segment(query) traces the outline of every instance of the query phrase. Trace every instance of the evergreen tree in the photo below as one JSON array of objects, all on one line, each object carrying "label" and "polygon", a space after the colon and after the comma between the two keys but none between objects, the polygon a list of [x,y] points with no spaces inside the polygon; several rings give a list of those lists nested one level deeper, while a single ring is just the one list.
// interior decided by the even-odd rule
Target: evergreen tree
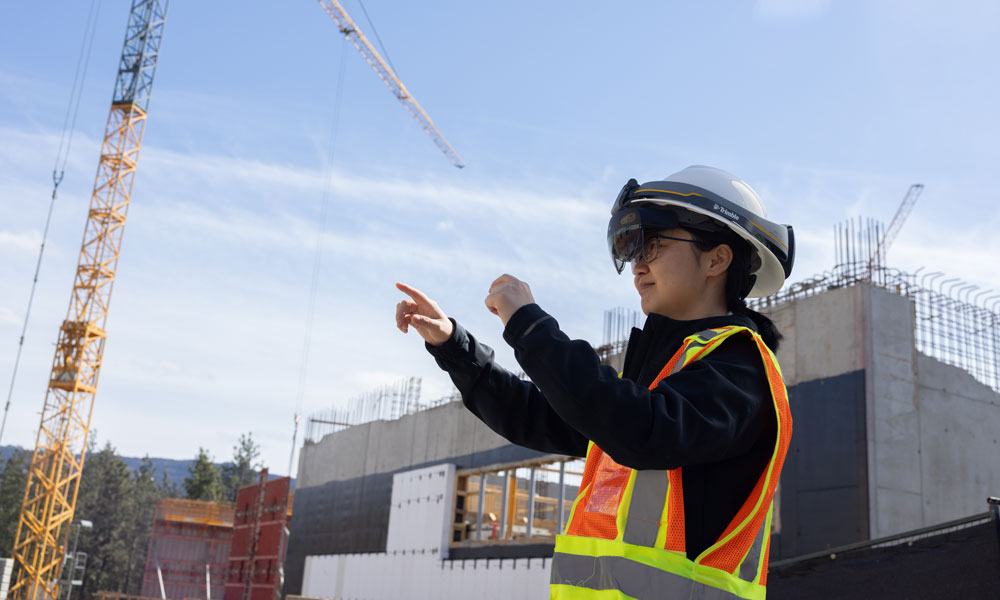
[{"label": "evergreen tree", "polygon": [[17,448],[4,464],[0,476],[0,556],[11,557],[19,520],[20,512],[27,483],[27,471],[30,465],[31,453]]},{"label": "evergreen tree", "polygon": [[218,468],[213,462],[206,449],[200,448],[193,464],[189,466],[189,476],[184,479],[183,485],[187,498],[192,500],[217,501],[223,500],[225,492],[222,485],[221,476]]},{"label": "evergreen tree", "polygon": [[134,595],[140,595],[152,524],[155,514],[157,500],[164,496],[164,491],[156,481],[155,470],[152,461],[147,455],[142,460],[138,468],[132,475],[126,511],[123,517],[127,524],[130,547],[127,564],[125,566],[125,592]]},{"label": "evergreen tree", "polygon": [[160,486],[162,497],[169,498],[179,498],[182,496],[182,492],[179,486],[175,483],[170,481],[168,475],[166,468],[162,474]]},{"label": "evergreen tree", "polygon": [[258,477],[257,473],[261,466],[258,460],[260,453],[260,446],[253,441],[252,434],[248,433],[240,436],[238,444],[233,447],[233,461],[222,466],[222,482],[225,492],[225,499],[235,502],[239,488],[256,483]]},{"label": "evergreen tree", "polygon": [[129,519],[132,488],[132,481],[127,466],[109,442],[100,451],[91,454],[86,460],[82,474],[74,522],[85,519],[92,522],[93,528],[81,530],[78,549],[88,553],[87,565],[80,597],[90,597],[98,591],[110,591],[125,592],[128,576],[129,555],[132,550],[131,536],[134,529]]}]

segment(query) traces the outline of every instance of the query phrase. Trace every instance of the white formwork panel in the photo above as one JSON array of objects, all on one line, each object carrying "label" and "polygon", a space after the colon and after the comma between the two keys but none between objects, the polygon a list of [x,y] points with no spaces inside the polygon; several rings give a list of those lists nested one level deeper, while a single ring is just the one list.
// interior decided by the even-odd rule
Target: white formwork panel
[{"label": "white formwork panel", "polygon": [[6,598],[9,588],[13,567],[14,559],[10,558],[2,558],[0,561],[0,598]]},{"label": "white formwork panel", "polygon": [[497,560],[490,560],[481,559],[476,561],[476,565],[475,572],[476,574],[474,587],[476,598],[485,598],[489,592],[487,585],[489,579],[491,566],[495,567]]},{"label": "white formwork panel", "polygon": [[455,568],[460,569],[457,574],[454,598],[474,598],[474,580],[476,574],[474,568],[475,560],[462,560],[457,563]]},{"label": "white formwork panel", "polygon": [[449,560],[441,562],[441,591],[440,598],[445,600],[457,597],[457,573],[455,569],[456,561]]},{"label": "white formwork panel", "polygon": [[373,600],[386,600],[405,597],[399,595],[401,590],[402,568],[406,561],[400,561],[398,556],[394,556],[383,553],[373,555],[371,578],[369,585],[374,592],[371,596]]},{"label": "white formwork panel", "polygon": [[370,598],[370,594],[366,593],[365,584],[368,579],[369,568],[369,555],[361,554],[348,554],[346,558],[344,566],[343,595],[343,600],[363,600]]},{"label": "white formwork panel", "polygon": [[337,576],[338,556],[332,555],[315,555],[306,557],[304,568],[302,591],[302,596],[313,598],[336,598],[336,592],[335,584]]},{"label": "white formwork panel", "polygon": [[525,558],[518,558],[511,561],[510,567],[511,569],[510,575],[513,585],[511,589],[511,598],[528,598],[527,593],[529,588],[528,577],[530,573],[528,569],[529,559]]},{"label": "white formwork panel", "polygon": [[379,598],[409,598],[413,597],[408,593],[413,584],[412,575],[414,568],[413,554],[407,553],[388,554],[389,559],[384,575],[382,590]]},{"label": "white formwork panel", "polygon": [[516,559],[505,559],[500,566],[500,576],[503,583],[501,586],[507,598],[516,598],[520,597],[519,590],[521,587],[521,580],[526,572],[516,569],[517,563]]},{"label": "white formwork panel", "polygon": [[527,580],[528,586],[523,598],[547,598],[549,593],[549,581],[550,575],[551,559],[535,558],[529,559]]},{"label": "white formwork panel", "polygon": [[507,587],[504,582],[503,559],[485,559],[479,561],[482,569],[482,573],[481,577],[483,590],[483,595],[480,597],[484,600],[497,600],[510,598]]},{"label": "white formwork panel", "polygon": [[417,600],[440,600],[440,569],[439,562],[428,553],[413,555],[410,579],[412,592],[407,596]]},{"label": "white formwork panel", "polygon": [[451,498],[454,488],[455,468],[453,464],[442,463],[434,466],[397,473],[393,477],[393,482],[386,548],[388,552],[420,550],[442,552],[446,545],[450,520]]},{"label": "white formwork panel", "polygon": [[336,600],[345,600],[356,597],[355,581],[358,579],[356,573],[359,568],[358,561],[355,557],[358,556],[353,554],[347,554],[340,565],[343,569],[339,591],[340,597]]},{"label": "white formwork panel", "polygon": [[445,573],[443,567],[443,561],[441,561],[439,556],[435,555],[431,559],[428,564],[427,570],[428,576],[428,598],[434,600],[438,600],[443,597],[444,589],[444,577]]}]

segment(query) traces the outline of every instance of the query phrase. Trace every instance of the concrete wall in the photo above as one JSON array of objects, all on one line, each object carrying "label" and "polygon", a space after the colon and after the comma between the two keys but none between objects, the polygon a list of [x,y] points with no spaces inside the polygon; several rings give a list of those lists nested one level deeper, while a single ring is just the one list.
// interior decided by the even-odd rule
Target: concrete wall
[{"label": "concrete wall", "polygon": [[873,539],[932,524],[925,521],[921,499],[923,485],[920,467],[920,444],[917,393],[917,370],[914,331],[914,306],[909,299],[869,285],[860,285],[853,288],[861,297],[862,320],[864,325],[863,350],[865,354],[868,440],[870,534]]},{"label": "concrete wall", "polygon": [[[803,383],[823,383],[851,372],[863,371],[864,421],[868,510],[868,538],[882,537],[982,512],[987,495],[1000,495],[1000,461],[998,457],[1000,430],[1000,395],[965,372],[917,352],[914,331],[915,310],[911,300],[865,283],[829,291],[777,307],[769,313],[785,336],[777,354],[787,386],[791,389]],[[822,463],[800,466],[800,469],[842,469],[841,460],[853,464],[858,453],[851,439],[844,439],[842,449],[812,454],[824,456]],[[792,412],[796,414],[795,400],[806,401],[805,388],[792,395]],[[813,443],[798,436],[811,434],[796,428],[793,443]],[[854,410],[846,397],[845,410]]]},{"label": "concrete wall", "polygon": [[979,382],[963,370],[920,354],[917,359],[919,377],[918,408],[919,455],[922,490],[923,521],[926,526],[983,512],[987,496],[1000,496],[1000,396],[989,387]]},{"label": "concrete wall", "polygon": [[390,473],[416,465],[449,461],[459,456],[472,455],[509,446],[508,442],[488,428],[459,402],[454,402],[406,416],[396,421],[378,421],[356,426],[324,436],[318,443],[305,443],[300,454],[296,484],[297,490],[327,483],[380,473]]}]

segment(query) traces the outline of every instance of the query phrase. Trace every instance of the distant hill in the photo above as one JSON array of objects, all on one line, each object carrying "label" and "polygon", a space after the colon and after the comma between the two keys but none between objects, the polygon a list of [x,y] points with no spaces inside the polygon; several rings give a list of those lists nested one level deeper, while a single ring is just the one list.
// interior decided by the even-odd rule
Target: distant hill
[{"label": "distant hill", "polygon": [[[189,466],[194,463],[193,459],[185,460],[151,457],[158,482],[162,480],[164,471],[170,483],[181,486],[185,477],[189,476]],[[123,457],[121,457],[131,472],[135,471],[141,463],[142,457]],[[18,446],[6,445],[0,447],[0,458],[5,462],[16,449],[22,449]],[[270,479],[278,478],[278,475],[271,475]],[[225,463],[215,463],[221,468]],[[295,482],[294,477],[291,482],[293,489]]]}]

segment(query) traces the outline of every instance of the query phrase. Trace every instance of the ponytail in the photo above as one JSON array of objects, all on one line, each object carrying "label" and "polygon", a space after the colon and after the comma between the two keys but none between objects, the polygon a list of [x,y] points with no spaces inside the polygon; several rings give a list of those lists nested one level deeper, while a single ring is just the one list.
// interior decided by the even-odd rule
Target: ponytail
[{"label": "ponytail", "polygon": [[756,276],[751,274],[751,259],[755,252],[748,242],[733,234],[718,236],[701,231],[688,229],[698,241],[695,245],[700,251],[707,251],[723,243],[729,245],[733,251],[733,259],[726,273],[725,292],[726,309],[734,314],[746,316],[753,321],[760,336],[772,352],[776,352],[783,336],[770,318],[748,307],[745,300],[756,280]]}]

